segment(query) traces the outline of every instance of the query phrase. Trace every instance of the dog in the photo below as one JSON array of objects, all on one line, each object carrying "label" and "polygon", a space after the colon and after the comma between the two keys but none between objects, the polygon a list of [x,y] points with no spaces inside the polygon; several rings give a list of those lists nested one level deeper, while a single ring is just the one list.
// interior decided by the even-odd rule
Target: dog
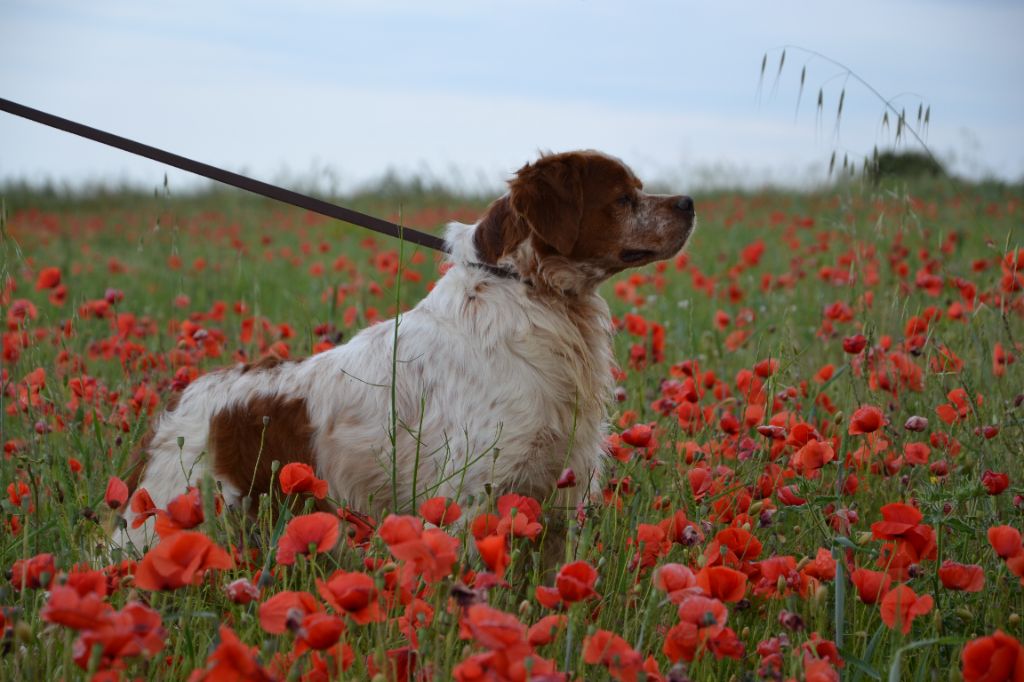
[{"label": "dog", "polygon": [[[646,194],[634,173],[618,159],[592,150],[544,155],[516,172],[505,195],[493,202],[476,225],[449,224],[446,235],[451,265],[419,305],[395,319],[370,326],[343,345],[299,361],[270,358],[209,373],[190,383],[154,423],[129,487],[145,489],[159,508],[207,475],[215,478],[228,505],[271,491],[277,466],[296,461],[307,463],[328,483],[330,500],[370,515],[413,512],[410,502],[440,495],[481,504],[490,497],[513,491],[570,511],[600,492],[606,459],[607,407],[614,391],[611,317],[597,286],[620,271],[672,257],[683,248],[695,226],[695,206],[690,196]],[[152,536],[152,519],[132,530],[134,511],[125,511],[127,540],[141,548]],[[566,468],[575,474],[576,486],[559,488],[555,484]]]}]

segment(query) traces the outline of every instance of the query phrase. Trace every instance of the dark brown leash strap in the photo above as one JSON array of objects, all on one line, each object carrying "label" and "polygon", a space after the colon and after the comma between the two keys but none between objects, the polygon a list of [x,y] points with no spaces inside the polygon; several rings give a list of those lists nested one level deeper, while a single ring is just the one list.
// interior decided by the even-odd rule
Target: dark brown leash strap
[{"label": "dark brown leash strap", "polygon": [[0,98],[0,109],[14,115],[104,144],[232,186],[393,237],[438,251],[447,252],[446,243],[439,237],[409,228],[296,192],[250,178],[97,129]]}]

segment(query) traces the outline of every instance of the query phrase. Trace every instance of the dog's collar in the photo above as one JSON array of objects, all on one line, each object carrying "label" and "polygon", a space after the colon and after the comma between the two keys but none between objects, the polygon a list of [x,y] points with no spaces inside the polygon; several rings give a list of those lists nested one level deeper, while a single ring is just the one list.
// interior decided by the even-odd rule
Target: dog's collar
[{"label": "dog's collar", "polygon": [[511,269],[497,266],[488,263],[467,261],[467,265],[484,270],[496,276],[506,279],[510,279],[518,281],[524,281],[517,272]]}]

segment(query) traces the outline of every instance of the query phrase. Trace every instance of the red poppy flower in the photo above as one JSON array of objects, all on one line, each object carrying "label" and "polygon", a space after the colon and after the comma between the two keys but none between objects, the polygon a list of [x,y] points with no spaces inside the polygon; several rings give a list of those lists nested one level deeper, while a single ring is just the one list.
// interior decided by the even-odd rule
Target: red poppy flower
[{"label": "red poppy flower", "polygon": [[317,478],[312,468],[307,464],[299,462],[291,462],[282,467],[279,474],[279,482],[282,490],[285,494],[300,493],[310,493],[317,499],[324,499],[328,492],[328,483],[324,480]]},{"label": "red poppy flower", "polygon": [[809,654],[805,654],[803,659],[804,673],[804,682],[840,682],[841,678],[838,672],[834,669],[829,661],[825,659],[817,658]]},{"label": "red poppy flower", "polygon": [[[22,507],[22,499],[32,500],[29,496],[30,490],[27,484],[23,481],[17,481],[8,484],[7,489],[8,497],[14,507]],[[34,511],[30,502],[29,507],[30,512]]]},{"label": "red poppy flower", "polygon": [[323,609],[309,592],[282,591],[268,599],[260,605],[258,612],[259,623],[262,629],[271,634],[281,634],[289,630],[289,618],[297,623],[309,614]]},{"label": "red poppy flower", "polygon": [[717,534],[708,550],[712,549],[712,545],[717,545],[716,549],[720,552],[720,547],[725,547],[736,561],[747,561],[758,558],[762,551],[762,543],[747,530],[737,527],[730,527],[724,529]]},{"label": "red poppy flower", "polygon": [[158,510],[154,502],[148,492],[145,488],[140,488],[132,495],[130,507],[135,516],[131,524],[132,529],[142,526],[149,517],[157,515]]},{"label": "red poppy flower", "polygon": [[124,506],[128,500],[128,487],[121,479],[112,475],[109,479],[105,494],[105,502],[109,508],[116,510]]},{"label": "red poppy flower", "polygon": [[598,576],[597,572],[587,561],[578,561],[564,565],[557,574],[555,583],[561,599],[567,603],[571,603],[599,596],[593,589]]},{"label": "red poppy flower", "polygon": [[905,444],[903,450],[904,457],[907,463],[911,465],[924,465],[929,463],[930,449],[927,444],[919,442],[914,442]]},{"label": "red poppy flower", "polygon": [[985,579],[983,568],[979,565],[965,565],[949,560],[945,560],[939,569],[938,574],[944,586],[948,589],[972,592],[978,592],[984,587]]},{"label": "red poppy flower", "polygon": [[644,424],[635,424],[620,435],[622,441],[634,447],[641,448],[647,447],[650,443],[653,435],[653,431],[650,425]]},{"label": "red poppy flower", "polygon": [[193,528],[201,524],[204,520],[204,514],[200,492],[199,488],[191,487],[188,492],[178,496],[169,502],[165,510],[157,510],[156,514],[157,520],[155,526],[155,530],[160,537],[166,537],[179,531]]},{"label": "red poppy flower", "polygon": [[1005,559],[1020,555],[1024,549],[1022,549],[1022,541],[1020,532],[1011,526],[1003,525],[988,528],[988,537],[990,544],[996,552],[998,556]]},{"label": "red poppy flower", "polygon": [[420,575],[429,583],[437,582],[451,573],[452,566],[457,558],[456,553],[459,541],[439,529],[423,530],[422,522],[417,518],[409,516],[389,515],[380,526],[378,533],[388,546],[392,554],[396,559],[407,562],[409,569],[416,575]]},{"label": "red poppy flower", "polygon": [[299,644],[296,648],[298,654],[307,648],[315,650],[326,650],[336,645],[345,629],[344,620],[340,617],[324,613],[311,613],[303,618],[297,634]]},{"label": "red poppy flower", "polygon": [[103,596],[90,592],[83,595],[71,587],[63,586],[57,586],[51,590],[47,602],[40,611],[41,619],[48,622],[60,624],[75,630],[80,630],[94,627],[104,619],[113,610],[111,606],[105,602]]},{"label": "red poppy flower", "polygon": [[806,504],[807,500],[798,496],[797,493],[797,487],[793,485],[779,487],[776,493],[780,503],[787,506],[801,506]]},{"label": "red poppy flower", "polygon": [[189,677],[190,682],[226,682],[230,680],[246,680],[246,682],[273,682],[274,677],[260,665],[258,657],[259,647],[244,645],[230,627],[222,624],[219,629],[220,642],[207,659],[205,669],[196,671]]},{"label": "red poppy flower", "polygon": [[881,410],[877,407],[868,405],[869,406],[862,406],[853,413],[848,432],[851,435],[855,435],[872,433],[876,431],[884,425],[885,419]]},{"label": "red poppy flower", "polygon": [[913,589],[906,585],[899,585],[886,593],[881,602],[881,618],[888,627],[893,628],[899,627],[904,635],[909,633],[914,618],[929,613],[933,606],[933,598],[929,595],[918,596]]},{"label": "red poppy flower", "polygon": [[484,513],[475,517],[470,525],[470,529],[471,533],[475,539],[482,539],[486,536],[496,534],[499,523],[499,518],[496,514]]},{"label": "red poppy flower", "polygon": [[225,569],[233,567],[233,562],[228,554],[201,532],[181,531],[163,539],[143,557],[139,563],[135,576],[135,583],[138,588],[153,591],[178,588],[191,584],[196,585],[200,583],[205,572],[212,569]]},{"label": "red poppy flower", "polygon": [[413,647],[419,647],[418,633],[420,629],[428,627],[432,623],[434,615],[434,608],[420,598],[414,598],[405,606],[405,612],[398,619],[399,630],[407,637]]},{"label": "red poppy flower", "polygon": [[995,377],[1001,377],[1005,374],[1006,366],[1016,361],[1016,357],[1011,353],[1007,352],[1002,343],[996,343],[993,348],[992,365],[992,372]]},{"label": "red poppy flower", "polygon": [[865,347],[867,343],[867,339],[863,334],[858,334],[853,336],[843,338],[842,345],[844,352],[853,355],[860,353]]},{"label": "red poppy flower", "polygon": [[87,669],[90,663],[98,653],[100,671],[122,664],[124,659],[137,656],[151,658],[163,649],[166,634],[162,626],[160,613],[138,602],[131,601],[119,611],[107,613],[101,620],[93,623],[92,627],[82,630],[72,649],[73,661],[83,669]]},{"label": "red poppy flower", "polygon": [[585,638],[583,644],[583,656],[585,662],[592,665],[597,664],[605,665],[613,679],[631,682],[637,680],[643,665],[642,655],[634,649],[621,637],[607,630],[599,629],[591,635]]},{"label": "red poppy flower", "polygon": [[490,535],[475,541],[480,556],[489,570],[499,577],[503,576],[505,571],[511,560],[508,549],[506,536],[500,535]]},{"label": "red poppy flower", "polygon": [[677,510],[672,515],[657,524],[663,530],[667,539],[673,543],[685,546],[690,546],[704,541],[704,534],[698,525],[688,519],[684,510]]},{"label": "red poppy flower", "polygon": [[55,267],[46,267],[41,270],[38,275],[35,287],[37,291],[56,288],[60,283],[61,279],[61,272],[59,268]]},{"label": "red poppy flower", "polygon": [[375,523],[373,519],[365,515],[346,508],[337,508],[336,512],[341,520],[348,525],[346,535],[348,544],[353,547],[365,547],[369,542],[375,529]]},{"label": "red poppy flower", "polygon": [[987,491],[989,495],[997,495],[1003,492],[1009,485],[1009,478],[1007,474],[994,472],[990,470],[986,470],[982,476],[981,482]]},{"label": "red poppy flower", "polygon": [[860,600],[867,604],[875,604],[888,592],[892,582],[892,578],[888,573],[861,568],[857,568],[850,575],[851,580],[857,589]]},{"label": "red poppy flower", "polygon": [[377,589],[372,577],[363,573],[338,570],[326,581],[317,580],[317,589],[322,598],[336,610],[349,615],[357,624],[383,621],[384,615],[380,609]]},{"label": "red poppy flower", "polygon": [[511,657],[524,656],[530,654],[532,648],[527,640],[527,629],[514,615],[503,612],[487,605],[478,603],[470,606],[464,611],[460,622],[465,636],[472,639],[482,646],[495,651],[500,651]]},{"label": "red poppy flower", "polygon": [[424,520],[437,526],[443,527],[457,521],[461,516],[462,512],[460,507],[454,500],[450,501],[445,497],[435,497],[426,501],[420,506],[419,511]]},{"label": "red poppy flower", "polygon": [[1018,640],[997,629],[991,636],[977,638],[967,643],[961,655],[963,682],[984,682],[1011,681],[1018,682],[1024,679],[1024,648]]},{"label": "red poppy flower", "polygon": [[747,584],[747,575],[739,571],[725,566],[705,566],[696,576],[696,582],[703,590],[706,595],[726,603],[738,602],[745,596]]},{"label": "red poppy flower", "polygon": [[54,555],[47,553],[42,553],[30,558],[16,560],[11,569],[10,582],[15,589],[20,591],[24,588],[34,589],[41,588],[48,588],[56,575]]},{"label": "red poppy flower", "polygon": [[530,644],[534,646],[542,646],[551,643],[554,639],[556,632],[565,628],[568,621],[567,616],[555,614],[543,617],[537,623],[530,627],[527,634],[527,638]]},{"label": "red poppy flower", "polygon": [[779,364],[778,359],[770,358],[759,362],[754,367],[754,372],[758,377],[767,378],[773,375],[778,370]]},{"label": "red poppy flower", "polygon": [[807,578],[797,571],[797,563],[795,557],[788,555],[781,556],[773,556],[756,563],[756,569],[760,574],[753,588],[754,594],[777,597],[781,597],[789,594],[794,590],[802,592],[806,585]]},{"label": "red poppy flower", "polygon": [[790,463],[793,468],[806,475],[816,471],[835,458],[834,450],[831,445],[822,441],[810,440],[792,455]]},{"label": "red poppy flower", "polygon": [[289,522],[279,540],[276,558],[279,564],[293,565],[297,554],[315,554],[327,552],[334,548],[340,538],[340,524],[337,516],[323,512],[315,512],[310,514],[296,517]]},{"label": "red poppy flower", "polygon": [[951,402],[936,406],[935,411],[944,423],[949,424],[966,419],[971,410],[968,396],[965,390],[961,388],[952,389],[947,395],[947,399]]},{"label": "red poppy flower", "polygon": [[815,558],[805,563],[801,571],[805,575],[821,581],[825,581],[834,580],[836,573],[836,561],[831,552],[824,548],[819,548]]},{"label": "red poppy flower", "polygon": [[669,630],[666,634],[662,651],[671,661],[692,661],[701,645],[707,640],[713,638],[722,632],[728,615],[727,609],[719,600],[700,596],[690,596],[681,603],[678,610],[680,622]]},{"label": "red poppy flower", "polygon": [[79,595],[84,596],[91,593],[101,597],[105,596],[114,590],[108,589],[107,576],[103,571],[89,569],[87,565],[81,564],[72,568],[67,575],[65,584],[74,589]]},{"label": "red poppy flower", "polygon": [[903,503],[890,503],[882,507],[883,521],[872,524],[872,534],[877,539],[897,540],[914,553],[911,558],[914,562],[924,559],[934,559],[936,555],[936,542],[934,529],[927,525],[919,523],[923,518],[922,512],[911,506]]},{"label": "red poppy flower", "polygon": [[[557,667],[553,661],[531,654],[524,657],[510,657],[499,651],[475,654],[460,662],[452,671],[452,678],[457,682],[488,682],[492,680],[564,680],[564,675],[557,673]],[[394,674],[387,679],[396,680],[412,679],[408,675]]]},{"label": "red poppy flower", "polygon": [[671,541],[667,539],[665,530],[659,525],[639,523],[637,527],[637,536],[636,541],[637,551],[633,559],[634,565],[638,565],[642,568],[648,568],[654,566],[662,556],[666,555],[671,549],[672,545]]},{"label": "red poppy flower", "polygon": [[671,602],[677,604],[682,602],[687,596],[700,593],[703,589],[697,584],[697,579],[690,568],[683,564],[673,563],[668,563],[659,567],[654,573],[653,581],[656,588],[666,592]]},{"label": "red poppy flower", "polygon": [[915,507],[902,503],[890,503],[881,508],[884,521],[872,523],[872,533],[876,539],[892,539],[897,538],[916,527],[923,519],[923,514]]},{"label": "red poppy flower", "polygon": [[817,658],[826,660],[832,665],[840,669],[845,667],[845,663],[840,655],[837,647],[834,641],[821,638],[817,632],[811,632],[809,639],[801,644],[801,649],[807,654],[811,654]]}]

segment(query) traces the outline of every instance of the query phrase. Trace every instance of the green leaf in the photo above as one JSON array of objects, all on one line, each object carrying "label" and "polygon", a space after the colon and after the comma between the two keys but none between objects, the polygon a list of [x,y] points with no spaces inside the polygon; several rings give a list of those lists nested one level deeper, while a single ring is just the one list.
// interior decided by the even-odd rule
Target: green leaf
[{"label": "green leaf", "polygon": [[844,662],[857,669],[857,674],[852,679],[858,679],[861,675],[865,675],[874,680],[881,680],[881,673],[865,661],[852,655],[849,651],[841,647],[837,648]]},{"label": "green leaf", "polygon": [[934,645],[961,644],[965,642],[965,639],[956,637],[946,637],[942,638],[936,638],[914,642],[898,649],[893,658],[888,677],[889,682],[900,682],[900,671],[902,654],[906,651]]}]

